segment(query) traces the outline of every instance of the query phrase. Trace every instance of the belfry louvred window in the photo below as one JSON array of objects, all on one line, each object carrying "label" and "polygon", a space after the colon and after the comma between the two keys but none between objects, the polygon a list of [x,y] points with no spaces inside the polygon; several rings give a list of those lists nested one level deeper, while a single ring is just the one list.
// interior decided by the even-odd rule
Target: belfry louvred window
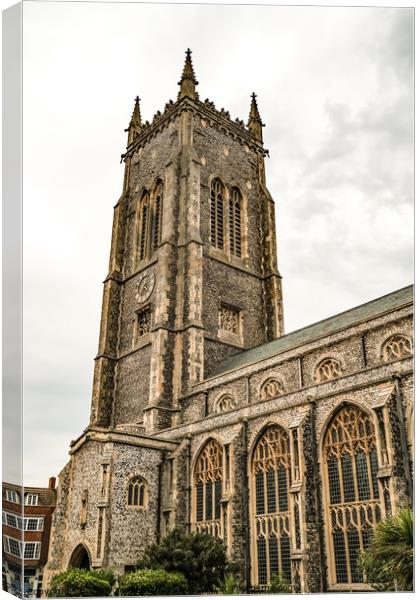
[{"label": "belfry louvred window", "polygon": [[214,179],[211,185],[210,204],[210,238],[212,246],[221,250],[228,254],[241,258],[242,254],[242,250],[243,202],[241,193],[237,187],[232,187],[228,199],[227,191],[220,179]]},{"label": "belfry louvred window", "polygon": [[219,178],[212,181],[211,190],[211,243],[214,247],[224,250],[224,244],[224,187]]},{"label": "belfry louvred window", "polygon": [[163,200],[163,183],[159,179],[153,188],[151,196],[146,189],[143,193],[140,202],[138,220],[138,260],[141,261],[150,258],[152,254],[159,246],[161,238]]},{"label": "belfry louvred window", "polygon": [[221,523],[221,506],[223,471],[223,450],[221,445],[217,441],[212,439],[203,448],[196,462],[194,473],[195,514],[194,523],[194,527],[196,531],[202,531],[210,534],[216,537],[222,537],[223,533]]},{"label": "belfry louvred window", "polygon": [[232,188],[229,203],[229,232],[230,254],[241,258],[241,230],[242,226],[241,219],[242,199],[241,194],[238,188]]},{"label": "belfry louvred window", "polygon": [[253,541],[256,570],[255,580],[258,585],[268,585],[272,577],[280,573],[290,582],[291,572],[290,543],[290,501],[289,497],[290,477],[290,458],[289,435],[279,425],[271,425],[262,434],[255,448],[252,460],[252,480],[254,498],[252,512]]},{"label": "belfry louvred window", "polygon": [[334,571],[334,583],[341,584],[362,583],[363,579],[358,564],[359,552],[366,549],[375,526],[381,518],[377,473],[378,469],[377,449],[373,422],[369,416],[356,407],[346,405],[335,416],[329,426],[324,439],[324,452],[325,470],[327,482],[328,514],[330,542],[330,549]]}]

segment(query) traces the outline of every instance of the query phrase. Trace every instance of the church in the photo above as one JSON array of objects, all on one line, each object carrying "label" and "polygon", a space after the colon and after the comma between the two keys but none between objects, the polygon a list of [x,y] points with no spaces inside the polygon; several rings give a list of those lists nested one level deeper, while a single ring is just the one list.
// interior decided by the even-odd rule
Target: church
[{"label": "church", "polygon": [[286,335],[283,326],[282,280],[277,266],[275,204],[266,184],[262,121],[254,93],[247,124],[199,97],[191,55],[188,49],[176,101],[171,101],[148,122],[143,122],[138,98],[129,124],[122,195],[115,206],[108,273],[104,282],[98,353],[95,359],[90,422],[79,438],[71,442],[69,461],[60,474],[45,581],[68,567],[109,568],[120,574],[134,567],[146,546],[161,539],[174,527],[207,532],[225,541],[229,558],[239,565],[245,589],[267,589],[272,576],[280,572],[290,581],[294,593],[370,590],[358,568],[358,554],[367,544],[377,522],[412,502],[413,444],[413,288],[409,286]]}]

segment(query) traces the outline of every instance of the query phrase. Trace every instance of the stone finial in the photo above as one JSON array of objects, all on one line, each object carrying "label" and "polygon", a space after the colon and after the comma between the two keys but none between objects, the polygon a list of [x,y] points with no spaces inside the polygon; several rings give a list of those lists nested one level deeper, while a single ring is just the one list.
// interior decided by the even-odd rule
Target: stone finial
[{"label": "stone finial", "polygon": [[124,130],[128,133],[128,145],[130,145],[141,131],[142,124],[141,124],[140,101],[140,97],[136,95],[134,108],[130,122],[128,128]]},{"label": "stone finial", "polygon": [[263,140],[262,133],[262,129],[265,125],[263,124],[260,116],[255,93],[252,93],[251,98],[251,104],[249,117],[248,122],[248,128],[251,133],[255,139],[262,143]]},{"label": "stone finial", "polygon": [[194,100],[197,99],[197,94],[195,90],[195,86],[198,85],[198,81],[196,79],[193,67],[191,56],[191,50],[187,49],[186,53],[186,57],[184,67],[181,79],[178,83],[180,86],[180,90],[178,96],[180,98],[186,96]]}]

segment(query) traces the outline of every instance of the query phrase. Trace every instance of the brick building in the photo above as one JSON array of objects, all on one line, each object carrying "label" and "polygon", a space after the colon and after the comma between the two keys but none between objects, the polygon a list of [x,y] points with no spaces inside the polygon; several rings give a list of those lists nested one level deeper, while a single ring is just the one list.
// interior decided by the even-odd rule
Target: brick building
[{"label": "brick building", "polygon": [[300,330],[284,335],[281,279],[277,265],[274,202],[266,186],[262,124],[254,94],[247,125],[198,97],[196,79],[188,50],[176,102],[170,101],[151,123],[142,123],[138,97],[129,126],[123,192],[115,207],[109,268],[104,284],[99,346],[95,363],[90,423],[80,437],[71,443],[70,460],[60,474],[47,576],[71,566],[109,567],[120,573],[136,564],[145,546],[165,535],[173,526],[206,531],[226,541],[229,556],[240,565],[246,587],[267,586],[272,575],[282,570],[296,592],[367,589],[357,568],[357,557],[380,518],[411,502],[413,385],[412,342],[412,287],[408,287]]},{"label": "brick building", "polygon": [[26,597],[35,597],[41,594],[43,575],[43,569],[47,561],[52,517],[56,502],[55,477],[50,477],[48,488],[25,487],[3,482],[2,487],[2,526],[3,548],[3,589],[16,595],[22,595],[22,579],[23,581],[23,592]]}]

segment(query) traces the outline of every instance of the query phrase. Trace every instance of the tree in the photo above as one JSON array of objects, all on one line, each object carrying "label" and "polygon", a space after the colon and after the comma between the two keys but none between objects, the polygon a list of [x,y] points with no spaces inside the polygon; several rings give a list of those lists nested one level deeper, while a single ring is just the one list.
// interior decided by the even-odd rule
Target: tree
[{"label": "tree", "polygon": [[168,572],[176,572],[184,575],[188,583],[188,594],[198,594],[216,591],[219,585],[224,581],[224,577],[228,567],[225,544],[220,540],[213,537],[206,533],[197,532],[188,534],[179,529],[174,529],[158,544],[154,544],[146,548],[143,559],[139,563],[139,568],[162,569]]},{"label": "tree", "polygon": [[360,563],[361,568],[365,571],[368,582],[377,589],[388,590],[409,591],[413,590],[413,513],[411,509],[405,507],[394,516],[387,519],[377,525],[368,548],[361,556]]}]

